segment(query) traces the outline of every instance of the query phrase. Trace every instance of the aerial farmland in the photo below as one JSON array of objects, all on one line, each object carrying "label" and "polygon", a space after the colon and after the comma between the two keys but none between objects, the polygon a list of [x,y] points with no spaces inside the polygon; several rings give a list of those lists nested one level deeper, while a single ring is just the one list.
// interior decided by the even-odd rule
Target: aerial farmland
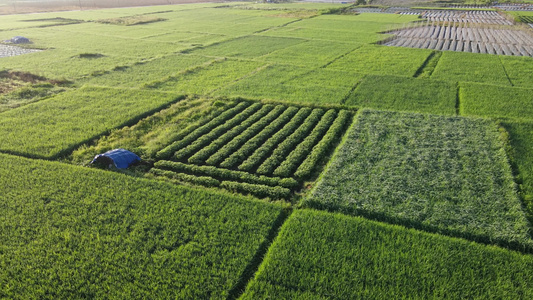
[{"label": "aerial farmland", "polygon": [[[55,12],[28,13],[0,1],[0,299],[496,299],[533,299],[533,4],[421,6],[359,5],[352,3],[264,3],[244,2],[200,3],[112,8],[83,7],[79,5]],[[137,158],[122,166],[116,151],[130,152]]]}]

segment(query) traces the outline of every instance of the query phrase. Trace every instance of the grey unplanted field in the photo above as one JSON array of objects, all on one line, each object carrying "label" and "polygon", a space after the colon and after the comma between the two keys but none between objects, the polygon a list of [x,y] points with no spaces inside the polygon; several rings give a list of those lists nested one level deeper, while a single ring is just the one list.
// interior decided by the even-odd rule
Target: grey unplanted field
[{"label": "grey unplanted field", "polygon": [[407,28],[392,32],[396,36],[383,43],[384,45],[402,47],[464,52],[517,56],[533,56],[533,34],[527,31],[515,29],[501,29],[472,27],[468,27],[463,24],[447,23],[441,24],[435,23],[429,24],[428,25],[417,27]]},{"label": "grey unplanted field", "polygon": [[16,46],[10,45],[0,44],[0,58],[14,56],[26,54],[36,52],[42,51],[43,50],[33,49],[28,49]]}]

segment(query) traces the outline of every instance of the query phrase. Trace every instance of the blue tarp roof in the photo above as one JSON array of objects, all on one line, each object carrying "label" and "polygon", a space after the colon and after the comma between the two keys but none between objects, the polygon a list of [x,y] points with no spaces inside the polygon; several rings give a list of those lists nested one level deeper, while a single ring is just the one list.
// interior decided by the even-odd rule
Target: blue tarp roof
[{"label": "blue tarp roof", "polygon": [[96,155],[91,163],[95,162],[99,157],[106,157],[111,159],[116,167],[120,169],[128,168],[132,164],[141,160],[139,156],[132,152],[121,148],[120,149],[116,149],[108,151],[102,154]]}]

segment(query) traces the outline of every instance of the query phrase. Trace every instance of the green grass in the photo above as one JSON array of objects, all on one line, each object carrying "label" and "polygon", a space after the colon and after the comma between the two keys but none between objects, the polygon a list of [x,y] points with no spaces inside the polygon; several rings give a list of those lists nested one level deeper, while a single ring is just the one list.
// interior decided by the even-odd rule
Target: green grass
[{"label": "green grass", "polygon": [[283,214],[281,207],[226,194],[186,188],[158,182],[134,178],[110,172],[77,167],[58,163],[32,160],[1,154],[0,184],[2,188],[2,215],[0,225],[0,272],[0,298],[135,298],[226,299],[233,288],[237,286],[247,267],[267,241],[269,233]]},{"label": "green grass", "polygon": [[356,122],[309,197],[302,202],[304,206],[345,212],[349,214],[358,214],[385,221],[399,223],[418,228],[470,238],[489,243],[496,243],[521,249],[533,246],[533,241],[528,231],[529,225],[517,194],[511,170],[497,126],[489,120],[364,110],[358,114]]},{"label": "green grass", "polygon": [[491,246],[482,245],[467,241],[374,222],[360,218],[299,209],[292,214],[282,228],[254,278],[247,287],[242,299],[466,299],[527,299],[533,297],[533,257]]},{"label": "green grass", "polygon": [[510,87],[504,87],[470,83],[460,83],[460,112],[462,115],[504,118],[519,119],[533,119],[533,89],[529,89]]},{"label": "green grass", "polygon": [[459,81],[474,82],[489,83],[507,86],[511,85],[498,55],[494,55],[474,54],[475,53],[458,52],[444,51],[431,77],[432,79],[452,81]]},{"label": "green grass", "polygon": [[63,93],[51,98],[13,110],[7,111],[1,114],[0,123],[0,134],[2,138],[0,150],[34,157],[53,158],[66,153],[81,144],[118,127],[123,126],[167,105],[178,100],[180,96],[176,94],[122,89],[85,87],[80,89]]},{"label": "green grass", "polygon": [[346,101],[346,105],[379,109],[420,112],[452,115],[456,113],[456,108],[455,110],[457,89],[456,85],[447,82],[432,80],[392,76],[368,75],[362,81]]},{"label": "green grass", "polygon": [[380,74],[387,75],[414,76],[417,71],[431,53],[431,50],[421,49],[415,49],[396,47],[390,47],[375,45],[366,45],[335,61],[327,67],[332,69],[355,72],[363,74]]}]

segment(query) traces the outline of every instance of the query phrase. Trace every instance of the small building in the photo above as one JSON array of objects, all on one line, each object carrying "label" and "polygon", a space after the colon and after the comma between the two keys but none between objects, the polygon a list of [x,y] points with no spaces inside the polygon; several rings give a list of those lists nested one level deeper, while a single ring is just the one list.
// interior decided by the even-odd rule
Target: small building
[{"label": "small building", "polygon": [[111,150],[102,154],[96,155],[91,162],[92,165],[93,163],[106,165],[110,167],[114,165],[117,169],[123,169],[127,168],[133,164],[141,161],[140,157],[134,153],[124,149],[121,148],[117,149]]}]

